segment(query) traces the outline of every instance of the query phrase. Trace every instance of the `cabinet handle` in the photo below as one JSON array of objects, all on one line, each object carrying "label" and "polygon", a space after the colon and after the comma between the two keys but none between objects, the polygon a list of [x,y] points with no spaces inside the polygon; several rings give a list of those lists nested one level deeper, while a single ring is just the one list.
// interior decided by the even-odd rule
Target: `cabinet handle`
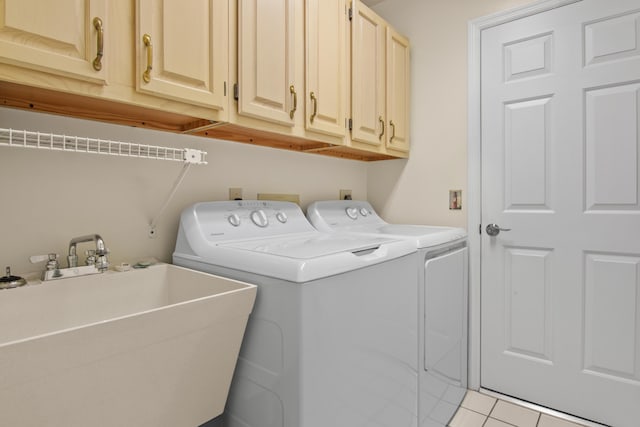
[{"label": "cabinet handle", "polygon": [[291,119],[295,118],[294,117],[294,115],[297,109],[297,94],[295,90],[294,85],[291,85],[290,88],[290,92],[293,96],[293,107],[289,114]]},{"label": "cabinet handle", "polygon": [[310,123],[313,123],[315,118],[317,114],[317,105],[318,101],[316,97],[314,92],[311,92],[310,95],[311,100],[313,103],[313,112],[310,118]]},{"label": "cabinet handle", "polygon": [[392,119],[390,122],[391,131],[392,131],[391,135],[389,139],[389,142],[392,142],[395,137],[395,125]]},{"label": "cabinet handle", "polygon": [[101,61],[103,56],[104,50],[104,38],[103,21],[98,17],[93,18],[93,25],[97,32],[97,50],[96,57],[93,62],[93,66],[94,70],[99,71],[102,69],[102,63]]},{"label": "cabinet handle", "polygon": [[151,36],[144,34],[143,39],[142,37],[143,42],[147,49],[147,65],[146,69],[143,73],[143,79],[145,83],[149,83],[151,80],[151,74],[153,59],[153,46],[151,40]]},{"label": "cabinet handle", "polygon": [[379,116],[379,121],[381,125],[381,132],[379,135],[379,140],[380,138],[381,140],[385,133],[385,123],[382,116]]}]

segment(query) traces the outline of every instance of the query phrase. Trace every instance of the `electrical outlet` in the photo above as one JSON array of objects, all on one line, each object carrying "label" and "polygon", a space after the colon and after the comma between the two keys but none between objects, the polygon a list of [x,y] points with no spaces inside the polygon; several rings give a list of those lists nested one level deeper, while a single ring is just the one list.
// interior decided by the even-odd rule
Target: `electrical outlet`
[{"label": "electrical outlet", "polygon": [[342,200],[352,200],[352,190],[348,189],[341,189],[339,193],[339,199]]},{"label": "electrical outlet", "polygon": [[229,188],[229,200],[242,200],[243,198],[243,192],[242,188]]}]

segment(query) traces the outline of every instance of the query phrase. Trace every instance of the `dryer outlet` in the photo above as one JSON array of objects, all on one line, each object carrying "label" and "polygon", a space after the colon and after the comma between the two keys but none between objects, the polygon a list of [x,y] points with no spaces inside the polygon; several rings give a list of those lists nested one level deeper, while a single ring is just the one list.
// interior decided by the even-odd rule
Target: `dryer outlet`
[{"label": "dryer outlet", "polygon": [[339,193],[339,199],[342,200],[352,200],[352,190],[348,189],[341,189]]}]

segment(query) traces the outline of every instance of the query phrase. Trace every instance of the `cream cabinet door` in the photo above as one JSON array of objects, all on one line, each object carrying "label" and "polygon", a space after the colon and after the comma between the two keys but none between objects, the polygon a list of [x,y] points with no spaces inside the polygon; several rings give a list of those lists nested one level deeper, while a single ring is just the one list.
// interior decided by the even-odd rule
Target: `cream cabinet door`
[{"label": "cream cabinet door", "polygon": [[351,78],[352,92],[352,140],[366,143],[376,146],[382,146],[386,132],[385,125],[386,120],[385,113],[385,22],[376,14],[359,1],[355,0],[352,5],[352,74]]},{"label": "cream cabinet door", "polygon": [[294,0],[238,0],[238,110],[239,114],[290,126],[294,126],[296,114],[300,114],[298,106],[298,92],[304,88],[296,86],[295,77],[295,7],[302,2]]},{"label": "cream cabinet door", "polygon": [[229,28],[229,0],[185,1],[137,0],[137,14],[136,37],[137,52],[136,71],[136,89],[141,92],[148,93],[161,97],[220,110],[226,109],[226,89],[228,74],[229,50],[228,46]]},{"label": "cream cabinet door", "polygon": [[43,71],[54,74],[102,84],[106,82],[106,64],[110,55],[109,49],[105,45],[110,29],[107,20],[107,12],[106,0],[59,0],[53,1],[31,0],[0,0],[0,62]]},{"label": "cream cabinet door", "polygon": [[306,16],[306,44],[305,48],[306,60],[306,114],[305,121],[306,129],[334,136],[344,137],[346,132],[347,73],[346,54],[347,43],[346,34],[347,17],[345,0],[306,0],[305,8]]},{"label": "cream cabinet door", "polygon": [[401,35],[391,27],[387,27],[387,40],[386,45],[387,69],[386,115],[388,128],[387,137],[387,148],[405,152],[409,151],[409,99],[410,77],[409,40]]}]

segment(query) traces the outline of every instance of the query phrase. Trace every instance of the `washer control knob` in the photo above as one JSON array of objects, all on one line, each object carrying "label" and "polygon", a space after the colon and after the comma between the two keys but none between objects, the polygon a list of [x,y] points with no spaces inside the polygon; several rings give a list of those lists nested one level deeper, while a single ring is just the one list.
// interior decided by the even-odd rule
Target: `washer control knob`
[{"label": "washer control knob", "polygon": [[268,226],[268,220],[267,216],[263,210],[256,210],[251,213],[250,217],[254,224],[258,226],[263,228]]},{"label": "washer control knob", "polygon": [[356,220],[358,216],[358,212],[357,208],[353,207],[347,207],[345,210],[346,213],[348,217],[354,220]]},{"label": "washer control knob", "polygon": [[283,224],[287,222],[288,218],[285,212],[278,212],[276,215],[276,219]]},{"label": "washer control knob", "polygon": [[369,214],[368,210],[366,208],[362,207],[361,207],[359,211],[362,216],[365,217]]},{"label": "washer control knob", "polygon": [[236,213],[232,214],[228,217],[228,221],[232,226],[237,227],[240,225],[241,221],[240,222],[240,218]]}]

